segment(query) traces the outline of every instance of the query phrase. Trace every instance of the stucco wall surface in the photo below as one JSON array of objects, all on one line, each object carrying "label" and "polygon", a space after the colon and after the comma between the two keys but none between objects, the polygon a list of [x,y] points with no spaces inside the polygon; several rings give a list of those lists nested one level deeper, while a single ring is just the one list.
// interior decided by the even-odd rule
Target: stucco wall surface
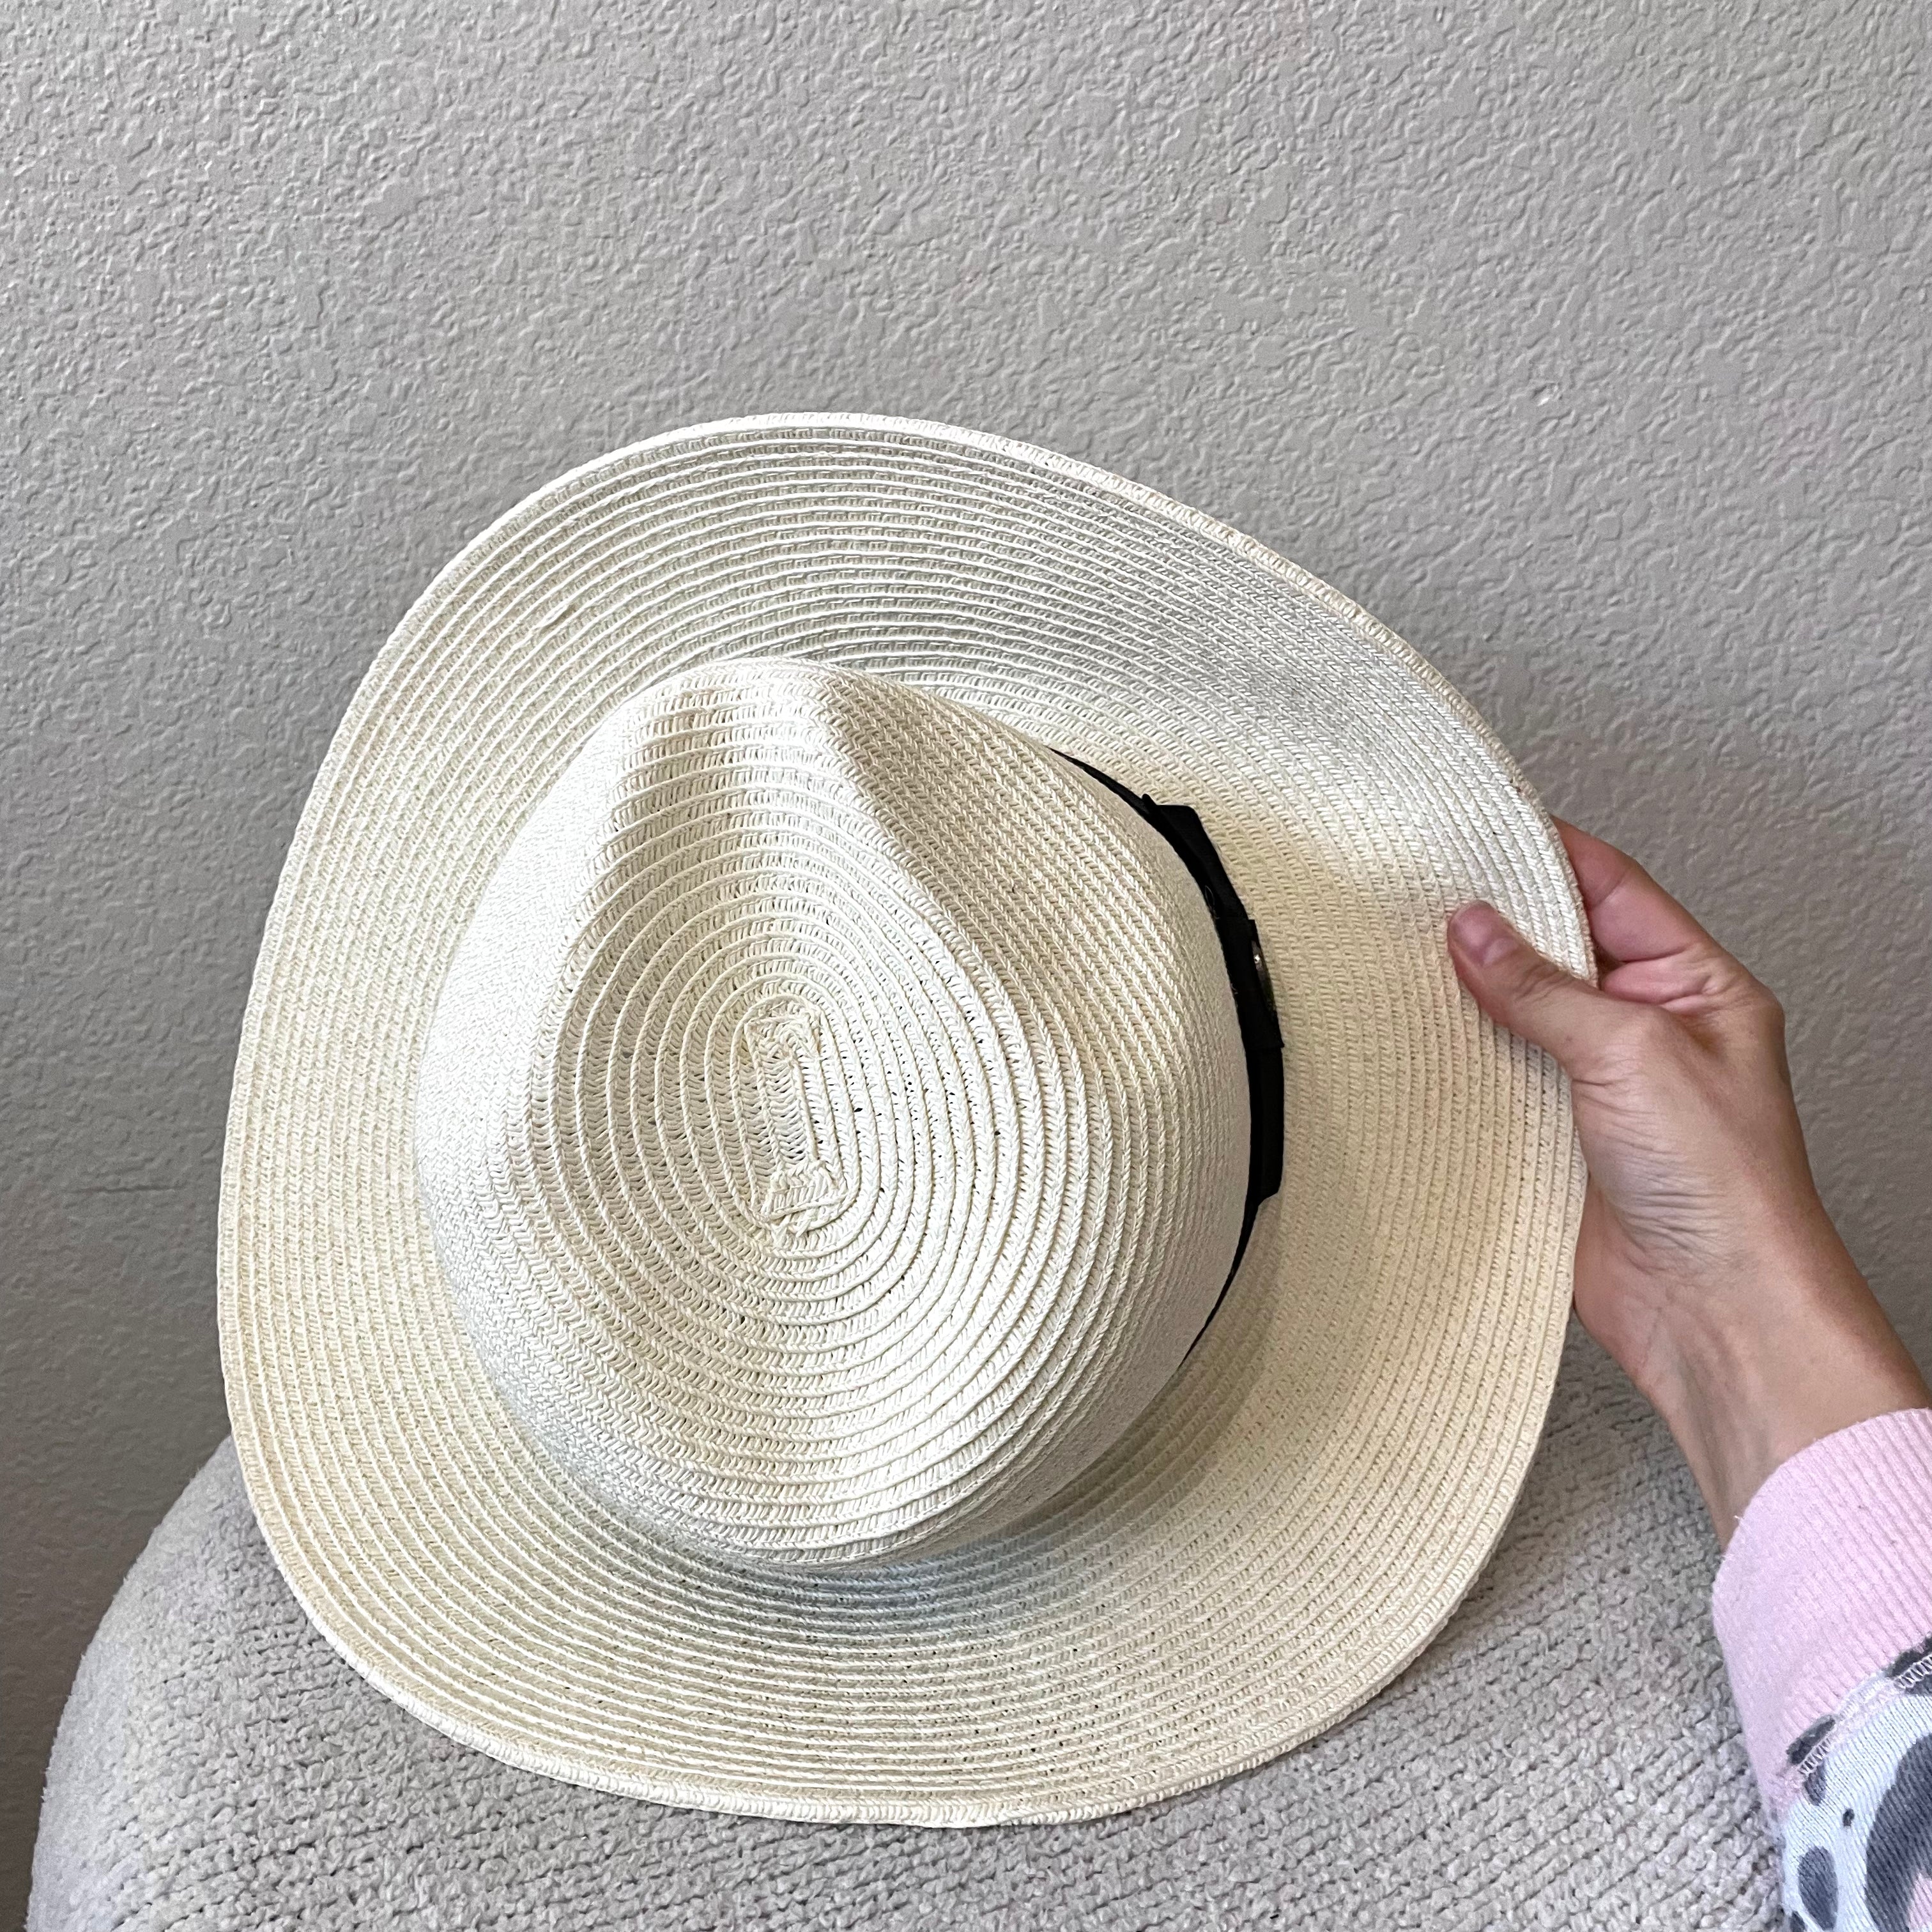
[{"label": "stucco wall surface", "polygon": [[1487,713],[1557,808],[1634,848],[1786,996],[1798,1076],[1827,1196],[1921,1355],[1929,1346],[1928,746],[1928,314],[1932,119],[1925,10],[1886,0],[1552,0],[1549,4],[1016,4],[928,0],[372,5],[57,0],[3,28],[9,472],[0,767],[5,1480],[5,1902],[20,1898],[44,1750],[79,1651],[143,1537],[225,1430],[213,1328],[212,1239],[226,1090],[257,934],[301,800],[359,672],[418,590],[468,536],[536,484],[592,454],[682,422],[766,409],[842,407],[934,416],[1044,442],[1121,471],[1239,524],[1352,593],[1431,656]]}]

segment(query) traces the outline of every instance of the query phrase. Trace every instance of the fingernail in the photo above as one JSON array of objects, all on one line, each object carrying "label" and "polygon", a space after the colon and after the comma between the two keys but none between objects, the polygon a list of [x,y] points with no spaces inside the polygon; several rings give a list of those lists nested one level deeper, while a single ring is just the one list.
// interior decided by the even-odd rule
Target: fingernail
[{"label": "fingernail", "polygon": [[1517,942],[1517,937],[1510,925],[1495,908],[1480,902],[1462,907],[1453,915],[1450,923],[1453,933],[1462,950],[1478,964],[1486,965],[1496,962]]}]

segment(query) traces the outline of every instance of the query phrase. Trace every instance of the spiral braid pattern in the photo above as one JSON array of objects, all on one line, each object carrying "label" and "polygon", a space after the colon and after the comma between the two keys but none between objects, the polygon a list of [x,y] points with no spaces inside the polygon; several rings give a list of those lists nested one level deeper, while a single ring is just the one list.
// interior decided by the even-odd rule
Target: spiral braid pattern
[{"label": "spiral braid pattern", "polygon": [[939,1549],[999,1528],[1043,1502],[1126,1432],[1198,1334],[1232,1260],[1246,1172],[1246,1088],[1231,995],[1201,892],[1165,840],[1078,768],[964,706],[866,674],[751,661],[686,674],[642,693],[607,718],[514,838],[455,956],[424,1052],[416,1140],[424,1198],[458,1309],[496,1388],[554,1461],[638,1527],[751,1562],[832,1564]]}]

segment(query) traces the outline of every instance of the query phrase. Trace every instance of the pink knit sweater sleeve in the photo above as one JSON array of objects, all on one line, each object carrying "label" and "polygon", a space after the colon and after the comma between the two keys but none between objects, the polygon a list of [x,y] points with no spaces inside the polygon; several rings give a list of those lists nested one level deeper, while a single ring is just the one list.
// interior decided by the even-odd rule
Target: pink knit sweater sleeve
[{"label": "pink knit sweater sleeve", "polygon": [[1748,1506],[1718,1571],[1713,1612],[1742,1718],[1745,1745],[1783,1847],[1786,1926],[1840,1932],[1868,1925],[1889,1932],[1932,1926],[1932,1408],[1884,1414],[1824,1438],[1778,1468]]}]

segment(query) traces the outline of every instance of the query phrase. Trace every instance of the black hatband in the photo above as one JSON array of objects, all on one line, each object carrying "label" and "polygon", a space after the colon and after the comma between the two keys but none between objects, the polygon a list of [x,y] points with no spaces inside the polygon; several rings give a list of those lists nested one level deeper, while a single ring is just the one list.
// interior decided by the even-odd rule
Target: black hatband
[{"label": "black hatband", "polygon": [[1106,772],[1083,760],[1062,754],[1120,798],[1166,840],[1198,884],[1216,928],[1234,1000],[1247,1071],[1250,1118],[1249,1175],[1241,1230],[1228,1280],[1208,1319],[1216,1313],[1244,1256],[1261,1203],[1280,1190],[1284,1154],[1284,1086],[1281,1030],[1258,934],[1196,811],[1185,805],[1164,804],[1129,789]]}]

